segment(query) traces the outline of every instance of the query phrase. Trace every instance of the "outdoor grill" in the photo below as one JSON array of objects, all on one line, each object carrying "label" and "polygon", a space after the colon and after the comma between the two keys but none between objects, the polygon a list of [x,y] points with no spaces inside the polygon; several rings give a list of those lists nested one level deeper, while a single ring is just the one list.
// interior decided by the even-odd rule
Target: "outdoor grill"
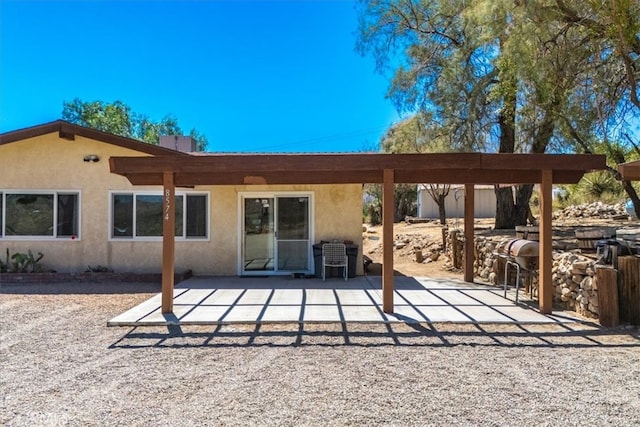
[{"label": "outdoor grill", "polygon": [[518,303],[518,293],[520,285],[520,280],[524,281],[533,295],[532,284],[532,278],[537,274],[539,251],[539,243],[536,241],[521,239],[514,239],[507,242],[496,255],[505,260],[504,285],[504,297],[506,298],[509,274],[510,270],[515,270],[516,274],[515,284],[516,288],[516,293],[515,302]]}]

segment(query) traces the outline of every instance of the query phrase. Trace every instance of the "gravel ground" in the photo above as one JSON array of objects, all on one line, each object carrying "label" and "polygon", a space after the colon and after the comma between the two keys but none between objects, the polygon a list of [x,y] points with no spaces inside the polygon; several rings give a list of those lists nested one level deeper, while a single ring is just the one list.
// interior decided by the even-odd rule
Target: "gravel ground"
[{"label": "gravel ground", "polygon": [[559,325],[403,325],[361,324],[283,325],[165,328],[106,328],[107,320],[149,297],[156,290],[149,285],[117,284],[0,286],[0,425],[364,425],[581,425],[638,425],[640,421],[640,332],[636,329],[605,330],[582,324]]}]

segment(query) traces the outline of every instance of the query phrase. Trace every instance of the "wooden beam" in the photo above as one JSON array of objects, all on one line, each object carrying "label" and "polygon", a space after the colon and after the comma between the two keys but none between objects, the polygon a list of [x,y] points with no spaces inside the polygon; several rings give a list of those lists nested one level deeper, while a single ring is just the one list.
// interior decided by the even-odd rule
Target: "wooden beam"
[{"label": "wooden beam", "polygon": [[164,172],[163,177],[163,184],[164,188],[163,195],[163,219],[162,274],[162,314],[173,313],[173,300],[175,264],[175,195],[174,174],[171,172]]},{"label": "wooden beam", "polygon": [[464,274],[464,281],[471,283],[473,282],[474,274],[474,255],[475,251],[474,228],[474,218],[475,214],[474,209],[474,184],[465,184],[464,205],[464,216],[465,249]]},{"label": "wooden beam", "polygon": [[435,153],[431,154],[273,154],[250,155],[216,154],[183,157],[173,156],[138,157],[114,157],[114,166],[111,171],[118,174],[133,173],[151,173],[168,170],[178,173],[213,173],[243,172],[247,175],[262,175],[267,172],[283,172],[304,171],[308,172],[331,171],[381,171],[385,169],[425,170],[434,169],[480,169],[480,153]]},{"label": "wooden beam", "polygon": [[552,255],[552,195],[553,171],[549,170],[542,170],[540,190],[540,220],[539,229],[540,233],[539,258],[539,304],[540,312],[544,314],[548,314],[552,313],[553,294],[552,267],[553,262]]},{"label": "wooden beam", "polygon": [[606,168],[606,156],[583,154],[538,154],[534,153],[528,154],[520,153],[522,154],[501,153],[499,154],[482,154],[481,161],[481,169],[496,169],[501,170],[507,168],[518,170],[529,170],[533,169],[552,170],[581,170],[585,171],[596,170],[601,170]]},{"label": "wooden beam", "polygon": [[633,161],[618,165],[618,172],[620,173],[622,181],[635,181],[640,180],[640,161]]},{"label": "wooden beam", "polygon": [[383,258],[382,279],[383,311],[392,314],[394,310],[393,298],[394,290],[394,273],[393,260],[394,238],[393,230],[394,220],[394,173],[393,169],[385,169],[383,174],[384,178],[383,187],[383,210],[382,214],[383,226]]},{"label": "wooden beam", "polygon": [[454,153],[406,154],[277,154],[249,155],[215,154],[192,156],[179,153],[182,155],[160,155],[152,157],[114,157],[115,162],[112,172],[121,174],[130,173],[155,173],[168,170],[178,173],[212,173],[243,172],[247,175],[260,176],[266,172],[318,171],[381,171],[388,168],[396,171],[438,171],[438,175],[448,170],[493,171],[539,171],[544,169],[570,171],[587,171],[605,168],[605,157],[598,155],[503,154]]},{"label": "wooden beam", "polygon": [[[338,184],[361,183],[383,183],[383,169],[354,170],[347,167],[343,170],[331,171],[311,168],[302,169],[298,168],[284,171],[276,170],[257,173],[240,171],[220,171],[214,165],[206,172],[181,171],[175,172],[175,182],[177,186],[209,185],[243,185],[260,184],[264,185],[287,184]],[[462,169],[402,169],[394,168],[394,182],[402,183],[467,184],[493,184],[497,183],[524,184],[538,183],[540,179],[540,169],[523,170],[504,169],[500,170]],[[159,168],[154,172],[143,172],[133,169],[123,168],[118,158],[110,158],[111,170],[127,177],[133,185],[162,185],[163,169]],[[583,175],[582,171],[568,171],[554,170],[554,183],[577,183]],[[254,156],[247,156],[246,162],[251,162]]]},{"label": "wooden beam", "polygon": [[59,131],[59,138],[64,139],[71,141],[74,141],[75,139],[75,134],[71,132],[67,132],[62,129],[60,130]]}]

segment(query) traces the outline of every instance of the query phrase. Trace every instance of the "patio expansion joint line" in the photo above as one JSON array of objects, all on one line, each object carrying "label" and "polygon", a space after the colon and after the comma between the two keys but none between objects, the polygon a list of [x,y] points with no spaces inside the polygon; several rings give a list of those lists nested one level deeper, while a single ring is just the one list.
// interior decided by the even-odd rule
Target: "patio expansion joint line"
[{"label": "patio expansion joint line", "polygon": [[426,323],[432,322],[432,320],[427,317],[425,313],[418,309],[416,305],[410,302],[406,297],[401,294],[397,292],[396,292],[399,296],[401,298],[406,302],[409,307],[410,307],[424,319]]},{"label": "patio expansion joint line", "polygon": [[[460,292],[464,294],[468,297],[480,303],[481,305],[482,306],[487,307],[492,310],[501,315],[514,322],[520,322],[520,321],[513,317],[507,314],[502,312],[496,308],[495,307],[494,305],[487,304],[479,299],[473,296],[468,293],[468,290],[460,290]],[[517,304],[514,306],[519,307]],[[512,305],[508,305],[509,307]],[[472,305],[467,305],[470,306]]]},{"label": "patio expansion joint line", "polygon": [[384,312],[377,303],[373,297],[370,293],[368,289],[364,289],[365,294],[366,294],[378,312],[381,317],[381,318],[385,323],[389,323],[390,320],[388,318]]},{"label": "patio expansion joint line", "polygon": [[238,295],[233,303],[229,304],[229,308],[219,317],[218,322],[222,323],[224,318],[233,310],[233,308],[237,306],[240,299],[244,296],[247,291],[247,289],[242,289],[241,293]]},{"label": "patio expansion joint line", "polygon": [[[150,316],[159,310],[163,309],[162,308],[161,304],[155,306],[148,312],[135,320],[134,323],[141,322],[146,318]],[[179,294],[174,296],[174,300],[176,297],[181,295],[185,293],[187,289],[183,289]],[[135,309],[135,307],[131,309]],[[174,292],[175,294],[175,289]]]},{"label": "patio expansion joint line", "polygon": [[272,288],[270,291],[269,295],[263,305],[263,307],[257,317],[256,322],[256,323],[260,323],[266,311],[269,306],[269,304],[273,297],[276,290]]},{"label": "patio expansion joint line", "polygon": [[[192,303],[184,304],[174,303],[174,305],[186,305],[184,306],[192,305],[192,308],[185,312],[179,319],[183,319],[189,314],[193,312],[199,307],[200,307],[204,306],[203,302],[214,294],[217,290],[218,289],[214,289],[210,292],[203,298],[198,302],[191,304]],[[175,299],[177,297],[174,297],[174,301]]]},{"label": "patio expansion joint line", "polygon": [[475,319],[463,311],[458,308],[456,304],[449,303],[449,302],[435,293],[430,289],[426,289],[427,292],[429,292],[438,299],[444,302],[446,306],[448,306],[452,308],[457,311],[465,317],[469,319],[472,323],[475,323],[479,321]]}]

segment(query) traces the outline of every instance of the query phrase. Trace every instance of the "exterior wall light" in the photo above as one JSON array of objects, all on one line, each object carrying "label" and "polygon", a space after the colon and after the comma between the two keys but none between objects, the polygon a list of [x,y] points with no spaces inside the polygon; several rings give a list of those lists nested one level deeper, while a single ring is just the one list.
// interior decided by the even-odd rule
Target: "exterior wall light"
[{"label": "exterior wall light", "polygon": [[83,159],[85,163],[86,162],[97,162],[101,159],[100,158],[98,155],[94,154],[87,154],[89,155],[85,155]]}]

